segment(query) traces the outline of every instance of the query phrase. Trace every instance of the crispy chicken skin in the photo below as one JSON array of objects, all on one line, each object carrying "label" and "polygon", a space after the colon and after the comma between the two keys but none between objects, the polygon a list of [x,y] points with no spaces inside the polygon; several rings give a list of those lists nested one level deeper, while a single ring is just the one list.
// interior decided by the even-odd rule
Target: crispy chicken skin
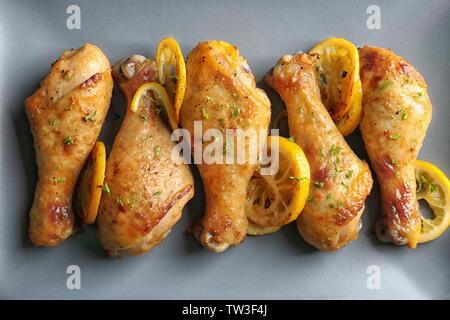
[{"label": "crispy chicken skin", "polygon": [[104,193],[101,200],[97,221],[97,232],[101,243],[110,257],[134,256],[147,252],[160,243],[169,232],[171,228],[181,217],[183,207],[194,195],[194,181],[189,167],[183,163],[177,164],[171,158],[171,152],[175,145],[171,138],[171,132],[158,114],[155,101],[145,98],[137,112],[130,111],[130,104],[137,89],[143,84],[149,82],[158,82],[157,69],[153,60],[135,55],[126,60],[119,61],[113,68],[113,77],[126,96],[128,104],[126,116],[116,137],[106,165],[105,182],[110,188],[110,195]]},{"label": "crispy chicken skin", "polygon": [[[251,71],[246,61],[240,56],[237,48],[225,42],[210,41],[199,43],[188,56],[186,65],[187,79],[187,88],[180,114],[181,125],[191,133],[192,141],[191,146],[194,146],[194,121],[202,121],[202,134],[209,129],[218,129],[221,137],[227,128],[233,131],[237,129],[248,130],[253,129],[260,139],[266,140],[271,111],[269,99],[263,90],[257,88]],[[248,225],[244,207],[244,203],[248,183],[255,168],[255,164],[250,164],[248,156],[243,164],[237,164],[235,152],[233,164],[208,164],[203,161],[198,167],[204,186],[206,197],[206,210],[203,220],[198,224],[199,228],[192,230],[197,236],[204,247],[214,252],[222,252],[230,246],[235,246],[245,239]],[[212,142],[202,139],[201,143],[203,150]],[[247,139],[245,143],[246,154],[248,154],[249,144]],[[223,154],[230,152],[225,148]]]},{"label": "crispy chicken skin", "polygon": [[109,61],[99,48],[90,44],[86,44],[77,50],[65,50],[57,61],[53,64],[50,72],[41,83],[41,87],[30,97],[26,99],[25,106],[34,139],[39,177],[35,192],[34,200],[30,212],[29,236],[35,246],[55,246],[71,235],[73,228],[74,218],[72,206],[72,195],[80,171],[86,159],[92,150],[102,126],[109,107],[113,86]]},{"label": "crispy chicken skin", "polygon": [[297,226],[301,235],[306,241],[320,250],[327,252],[335,251],[344,246],[350,241],[357,239],[361,216],[364,209],[364,203],[372,187],[372,177],[367,163],[356,156],[339,132],[321,100],[319,85],[314,69],[318,59],[318,55],[300,54],[296,56],[284,55],[274,68],[265,78],[265,82],[279,93],[286,105],[290,132],[296,142],[304,151],[309,163],[311,172],[311,182],[308,201],[302,212],[297,219]]},{"label": "crispy chicken skin", "polygon": [[386,49],[366,46],[359,49],[360,63],[360,74],[363,92],[363,116],[360,126],[366,149],[370,158],[371,163],[377,175],[381,190],[381,211],[376,226],[376,234],[380,240],[391,242],[398,245],[407,245],[411,248],[415,248],[420,234],[421,226],[420,214],[416,197],[416,187],[414,163],[420,149],[428,127],[431,120],[432,106],[427,93],[427,87],[423,78],[415,68],[405,60]]}]

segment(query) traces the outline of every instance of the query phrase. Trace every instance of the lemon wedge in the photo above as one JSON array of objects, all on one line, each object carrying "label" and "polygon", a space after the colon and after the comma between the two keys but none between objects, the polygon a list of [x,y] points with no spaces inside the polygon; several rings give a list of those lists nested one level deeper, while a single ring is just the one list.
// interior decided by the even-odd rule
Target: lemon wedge
[{"label": "lemon wedge", "polygon": [[450,181],[443,172],[434,165],[428,162],[417,160],[415,162],[415,170],[417,185],[417,200],[425,199],[432,210],[435,216],[434,218],[426,218],[421,215],[422,223],[422,228],[418,243],[428,242],[437,238],[447,229],[450,224],[450,204],[449,200],[450,194]]},{"label": "lemon wedge", "polygon": [[357,128],[362,114],[361,101],[362,103],[362,93],[359,72],[359,56],[357,48],[350,42],[342,38],[330,38],[316,45],[309,53],[319,53],[319,60],[316,68],[321,94],[322,102],[335,122],[344,118],[344,119],[338,126],[346,136]]},{"label": "lemon wedge", "polygon": [[86,224],[92,224],[95,222],[102,193],[103,184],[105,175],[106,157],[106,152],[104,144],[98,140],[95,144],[93,149],[81,172],[78,184],[76,189],[74,203],[75,209],[82,222]]},{"label": "lemon wedge", "polygon": [[155,82],[149,82],[151,83],[146,83],[140,86],[133,98],[130,108],[133,112],[137,112],[143,106],[142,99],[149,99],[154,102],[156,108],[161,108],[167,116],[170,127],[174,130],[178,128],[178,125],[176,121],[173,107],[169,97],[164,87],[159,84]]},{"label": "lemon wedge", "polygon": [[159,81],[166,89],[171,99],[173,105],[175,121],[179,124],[179,114],[184,97],[186,86],[186,72],[184,59],[180,48],[177,42],[172,38],[169,37],[162,40],[158,45],[155,59],[158,70]]},{"label": "lemon wedge", "polygon": [[[271,139],[278,139],[279,153],[279,170],[273,175],[261,175],[261,166],[256,169],[249,183],[245,205],[247,217],[249,221],[261,227],[278,227],[286,224],[296,219],[304,207],[308,196],[310,180],[310,170],[308,162],[305,155],[299,146],[286,138],[273,136],[268,138],[267,144],[268,148],[268,152],[272,153],[271,147]],[[269,229],[272,233],[276,229]],[[261,229],[257,232],[261,233]]]}]

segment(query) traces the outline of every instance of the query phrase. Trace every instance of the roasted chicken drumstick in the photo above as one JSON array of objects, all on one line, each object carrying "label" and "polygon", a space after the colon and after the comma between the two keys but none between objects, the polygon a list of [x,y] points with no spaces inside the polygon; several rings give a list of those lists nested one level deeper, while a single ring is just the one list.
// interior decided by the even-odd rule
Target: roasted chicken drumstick
[{"label": "roasted chicken drumstick", "polygon": [[169,232],[171,228],[181,217],[183,207],[194,195],[194,181],[189,167],[183,163],[176,163],[170,156],[175,144],[171,139],[171,132],[160,116],[156,102],[151,96],[144,97],[136,112],[130,109],[133,96],[141,85],[148,82],[158,82],[158,72],[154,61],[138,55],[134,55],[128,59],[120,61],[113,67],[113,77],[126,96],[128,104],[127,113],[115,140],[106,164],[105,182],[108,186],[110,193],[102,195],[97,221],[98,227],[97,232],[101,243],[110,257],[134,256],[148,251],[161,242]]},{"label": "roasted chicken drumstick", "polygon": [[309,163],[311,172],[311,181],[308,201],[302,212],[297,219],[297,227],[302,237],[310,244],[323,251],[334,251],[344,246],[350,241],[357,238],[365,200],[369,194],[372,187],[372,177],[367,163],[356,156],[340,133],[321,101],[319,85],[314,68],[318,59],[318,55],[300,54],[296,56],[284,55],[274,68],[265,78],[265,82],[279,93],[286,105],[290,132],[296,142],[304,151]]},{"label": "roasted chicken drumstick", "polygon": [[391,242],[398,245],[407,245],[411,248],[415,248],[421,231],[421,222],[416,195],[416,186],[414,162],[422,145],[429,124],[431,120],[432,106],[428,96],[426,83],[418,71],[408,62],[387,49],[366,46],[359,49],[360,63],[360,74],[363,92],[363,116],[360,126],[366,149],[370,158],[371,163],[377,175],[381,190],[381,212],[376,225],[376,234],[380,240]]},{"label": "roasted chicken drumstick", "polygon": [[[270,102],[264,91],[257,88],[251,71],[246,61],[241,57],[236,47],[224,42],[210,41],[199,43],[188,56],[186,65],[187,79],[187,88],[180,114],[181,125],[191,133],[193,147],[194,145],[194,121],[202,123],[202,136],[208,129],[216,129],[219,133],[217,139],[224,137],[227,130],[234,132],[238,129],[245,131],[253,130],[258,137],[258,143],[266,140],[270,116]],[[248,183],[253,173],[256,164],[251,164],[248,156],[243,163],[239,164],[235,155],[230,163],[204,163],[198,164],[199,171],[203,181],[206,197],[206,210],[205,215],[196,233],[204,247],[214,252],[222,252],[230,246],[235,246],[245,239],[248,225],[244,205]],[[195,137],[200,140],[203,150],[215,139],[206,140],[201,137]],[[229,152],[234,152],[225,142],[223,149],[224,158]],[[249,143],[247,139],[244,147],[248,155]]]},{"label": "roasted chicken drumstick", "polygon": [[36,246],[55,246],[71,235],[73,228],[74,216],[72,208],[72,196],[78,176],[97,139],[109,107],[113,86],[109,61],[99,48],[90,44],[86,44],[77,50],[65,50],[57,61],[53,64],[50,72],[41,83],[41,87],[30,97],[25,101],[26,111],[34,138],[34,143],[37,159],[39,180],[36,187],[34,199],[30,212],[29,236]]}]

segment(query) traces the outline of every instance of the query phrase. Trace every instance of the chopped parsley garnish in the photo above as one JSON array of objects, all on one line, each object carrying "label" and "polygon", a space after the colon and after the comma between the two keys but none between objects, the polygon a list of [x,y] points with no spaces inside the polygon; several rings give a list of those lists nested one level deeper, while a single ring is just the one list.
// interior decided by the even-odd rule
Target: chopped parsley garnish
[{"label": "chopped parsley garnish", "polygon": [[209,116],[207,112],[205,107],[202,107],[202,110],[203,116],[205,119],[209,119]]},{"label": "chopped parsley garnish", "polygon": [[330,207],[333,208],[337,207],[336,206],[334,203],[330,203]]},{"label": "chopped parsley garnish", "polygon": [[332,193],[328,194],[326,198],[327,200],[331,200],[332,198],[332,194],[330,194]]},{"label": "chopped parsley garnish", "polygon": [[140,116],[145,122],[148,118],[149,117],[141,113]]},{"label": "chopped parsley garnish", "polygon": [[66,105],[65,108],[66,110],[71,111],[72,110],[72,106]]},{"label": "chopped parsley garnish", "polygon": [[56,183],[58,183],[66,181],[66,178],[62,177],[63,178],[55,178],[52,180]]},{"label": "chopped parsley garnish", "polygon": [[205,100],[205,102],[207,102],[211,101],[211,97],[206,97]]},{"label": "chopped parsley garnish", "polygon": [[400,111],[402,114],[401,119],[403,120],[407,120],[408,118],[406,111],[403,109],[400,110]]},{"label": "chopped parsley garnish", "polygon": [[391,160],[394,165],[397,166],[398,166],[398,163],[396,159],[393,159]]},{"label": "chopped parsley garnish", "polygon": [[58,164],[55,168],[56,171],[59,171],[60,170],[60,166]]},{"label": "chopped parsley garnish", "polygon": [[105,182],[102,187],[102,190],[106,192],[108,195],[109,197],[111,194],[111,192],[107,183]]},{"label": "chopped parsley garnish", "polygon": [[304,112],[303,111],[303,110],[300,106],[298,109],[297,107],[297,112],[300,113]]},{"label": "chopped parsley garnish", "polygon": [[409,83],[410,81],[410,79],[408,78],[406,78],[405,81],[401,86],[402,87]]},{"label": "chopped parsley garnish", "polygon": [[162,193],[162,191],[158,191],[153,194],[154,195],[161,195]]},{"label": "chopped parsley garnish", "polygon": [[64,141],[64,143],[68,145],[73,144],[73,140],[71,136],[67,136]]},{"label": "chopped parsley garnish", "polygon": [[315,197],[313,196],[311,196],[307,198],[307,201],[314,201],[315,199]]},{"label": "chopped parsley garnish", "polygon": [[133,197],[131,201],[128,197],[126,200],[127,204],[130,206],[131,210],[136,203],[137,203],[137,199],[135,198],[135,194],[137,193],[133,192]]},{"label": "chopped parsley garnish", "polygon": [[350,187],[343,181],[342,180],[341,184],[348,189]]},{"label": "chopped parsley garnish", "polygon": [[64,77],[66,80],[71,80],[73,76],[73,73],[71,72],[69,72],[65,74]]},{"label": "chopped parsley garnish", "polygon": [[83,118],[87,121],[93,121],[94,123],[95,119],[96,111],[93,112]]},{"label": "chopped parsley garnish", "polygon": [[335,144],[333,144],[330,150],[331,154],[335,156],[340,153],[343,148],[344,147],[338,146],[336,149]]},{"label": "chopped parsley garnish", "polygon": [[322,188],[324,184],[324,182],[321,182],[317,181],[313,183],[317,186],[317,187]]},{"label": "chopped parsley garnish", "polygon": [[427,183],[429,181],[422,175],[420,175],[419,178],[419,182],[423,183]]},{"label": "chopped parsley garnish", "polygon": [[328,135],[332,135],[333,134],[333,130],[329,130],[328,133]]},{"label": "chopped parsley garnish", "polygon": [[351,178],[352,176],[353,170],[350,170],[346,175],[347,178]]},{"label": "chopped parsley garnish", "polygon": [[148,135],[142,138],[142,142],[146,142],[148,139],[152,138],[152,135]]},{"label": "chopped parsley garnish", "polygon": [[305,177],[303,178],[299,178],[292,176],[290,176],[289,179],[292,180],[297,180],[295,181],[300,182],[302,180],[307,179]]},{"label": "chopped parsley garnish", "polygon": [[396,171],[395,174],[398,179],[400,176],[400,172],[398,171]]},{"label": "chopped parsley garnish", "polygon": [[437,185],[433,184],[430,184],[429,189],[430,187],[430,192],[436,192],[437,190]]},{"label": "chopped parsley garnish", "polygon": [[239,95],[235,93],[233,93],[233,97],[236,99],[239,98]]},{"label": "chopped parsley garnish", "polygon": [[394,116],[392,115],[388,115],[388,118],[392,120],[393,118],[394,120]]},{"label": "chopped parsley garnish", "polygon": [[383,90],[393,85],[393,82],[392,81],[388,81],[386,82],[379,87],[378,90]]},{"label": "chopped parsley garnish", "polygon": [[160,150],[160,146],[156,146],[153,148],[154,152],[154,157],[156,158],[158,156],[161,149]]},{"label": "chopped parsley garnish", "polygon": [[399,133],[399,135],[392,135],[388,136],[391,138],[389,139],[393,139],[396,140],[401,138],[402,137]]},{"label": "chopped parsley garnish", "polygon": [[290,136],[288,139],[289,141],[294,142],[296,142],[294,140],[294,136]]},{"label": "chopped parsley garnish", "polygon": [[236,118],[239,117],[240,113],[240,109],[234,109],[231,111],[232,115]]},{"label": "chopped parsley garnish", "polygon": [[49,124],[52,126],[54,126],[56,122],[55,120],[51,120],[50,122],[49,120]]},{"label": "chopped parsley garnish", "polygon": [[116,202],[122,206],[124,206],[123,202],[122,201],[119,196],[118,196],[116,200]]},{"label": "chopped parsley garnish", "polygon": [[219,118],[221,119],[218,119],[219,123],[223,124],[225,120],[223,118]]}]

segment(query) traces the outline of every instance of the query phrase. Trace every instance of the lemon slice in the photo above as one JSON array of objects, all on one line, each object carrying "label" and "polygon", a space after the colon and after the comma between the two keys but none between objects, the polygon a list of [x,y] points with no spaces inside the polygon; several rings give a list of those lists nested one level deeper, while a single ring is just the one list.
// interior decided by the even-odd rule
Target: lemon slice
[{"label": "lemon slice", "polygon": [[159,84],[155,82],[149,82],[151,83],[146,83],[140,86],[133,98],[130,108],[133,112],[137,112],[142,106],[146,105],[142,103],[142,99],[149,99],[154,102],[155,106],[158,108],[163,107],[164,112],[167,116],[170,127],[174,130],[178,128],[177,122],[176,121],[173,107],[169,97],[164,87]]},{"label": "lemon slice", "polygon": [[308,162],[305,155],[299,146],[285,138],[273,136],[268,138],[267,144],[269,153],[274,151],[270,149],[271,143],[271,139],[278,139],[279,151],[279,170],[273,175],[261,175],[261,166],[256,169],[249,183],[245,205],[247,217],[250,221],[259,226],[264,227],[282,226],[296,219],[304,207],[308,196],[310,180],[310,170]]},{"label": "lemon slice", "polygon": [[450,181],[442,171],[432,164],[421,160],[415,160],[415,170],[417,185],[417,200],[425,199],[432,210],[435,216],[434,218],[426,218],[421,215],[422,223],[422,228],[418,243],[424,243],[438,238],[447,228],[450,224]]},{"label": "lemon slice", "polygon": [[172,38],[169,37],[162,40],[158,45],[155,59],[158,70],[159,78],[159,82],[164,85],[173,103],[174,113],[176,123],[179,123],[179,113],[184,97],[186,85],[186,72],[184,59],[178,43]]},{"label": "lemon slice", "polygon": [[105,175],[106,157],[106,152],[104,144],[98,140],[95,144],[93,149],[80,174],[79,180],[75,194],[74,205],[76,211],[83,223],[92,224],[95,222],[102,193],[103,183]]},{"label": "lemon slice", "polygon": [[248,235],[257,236],[273,233],[279,230],[282,227],[276,226],[274,226],[262,227],[250,221],[248,223],[248,228],[247,233]]},{"label": "lemon slice", "polygon": [[310,53],[319,53],[319,60],[316,69],[323,103],[329,112],[333,120],[340,120],[350,109],[353,102],[358,94],[357,86],[359,78],[359,56],[357,48],[350,42],[342,38],[330,38],[320,43],[313,48]]},{"label": "lemon slice", "polygon": [[358,127],[361,120],[363,114],[362,105],[362,90],[361,81],[358,79],[357,85],[355,89],[356,93],[355,99],[354,99],[348,112],[340,119],[335,121],[336,126],[340,132],[343,136],[347,136],[351,134]]}]

